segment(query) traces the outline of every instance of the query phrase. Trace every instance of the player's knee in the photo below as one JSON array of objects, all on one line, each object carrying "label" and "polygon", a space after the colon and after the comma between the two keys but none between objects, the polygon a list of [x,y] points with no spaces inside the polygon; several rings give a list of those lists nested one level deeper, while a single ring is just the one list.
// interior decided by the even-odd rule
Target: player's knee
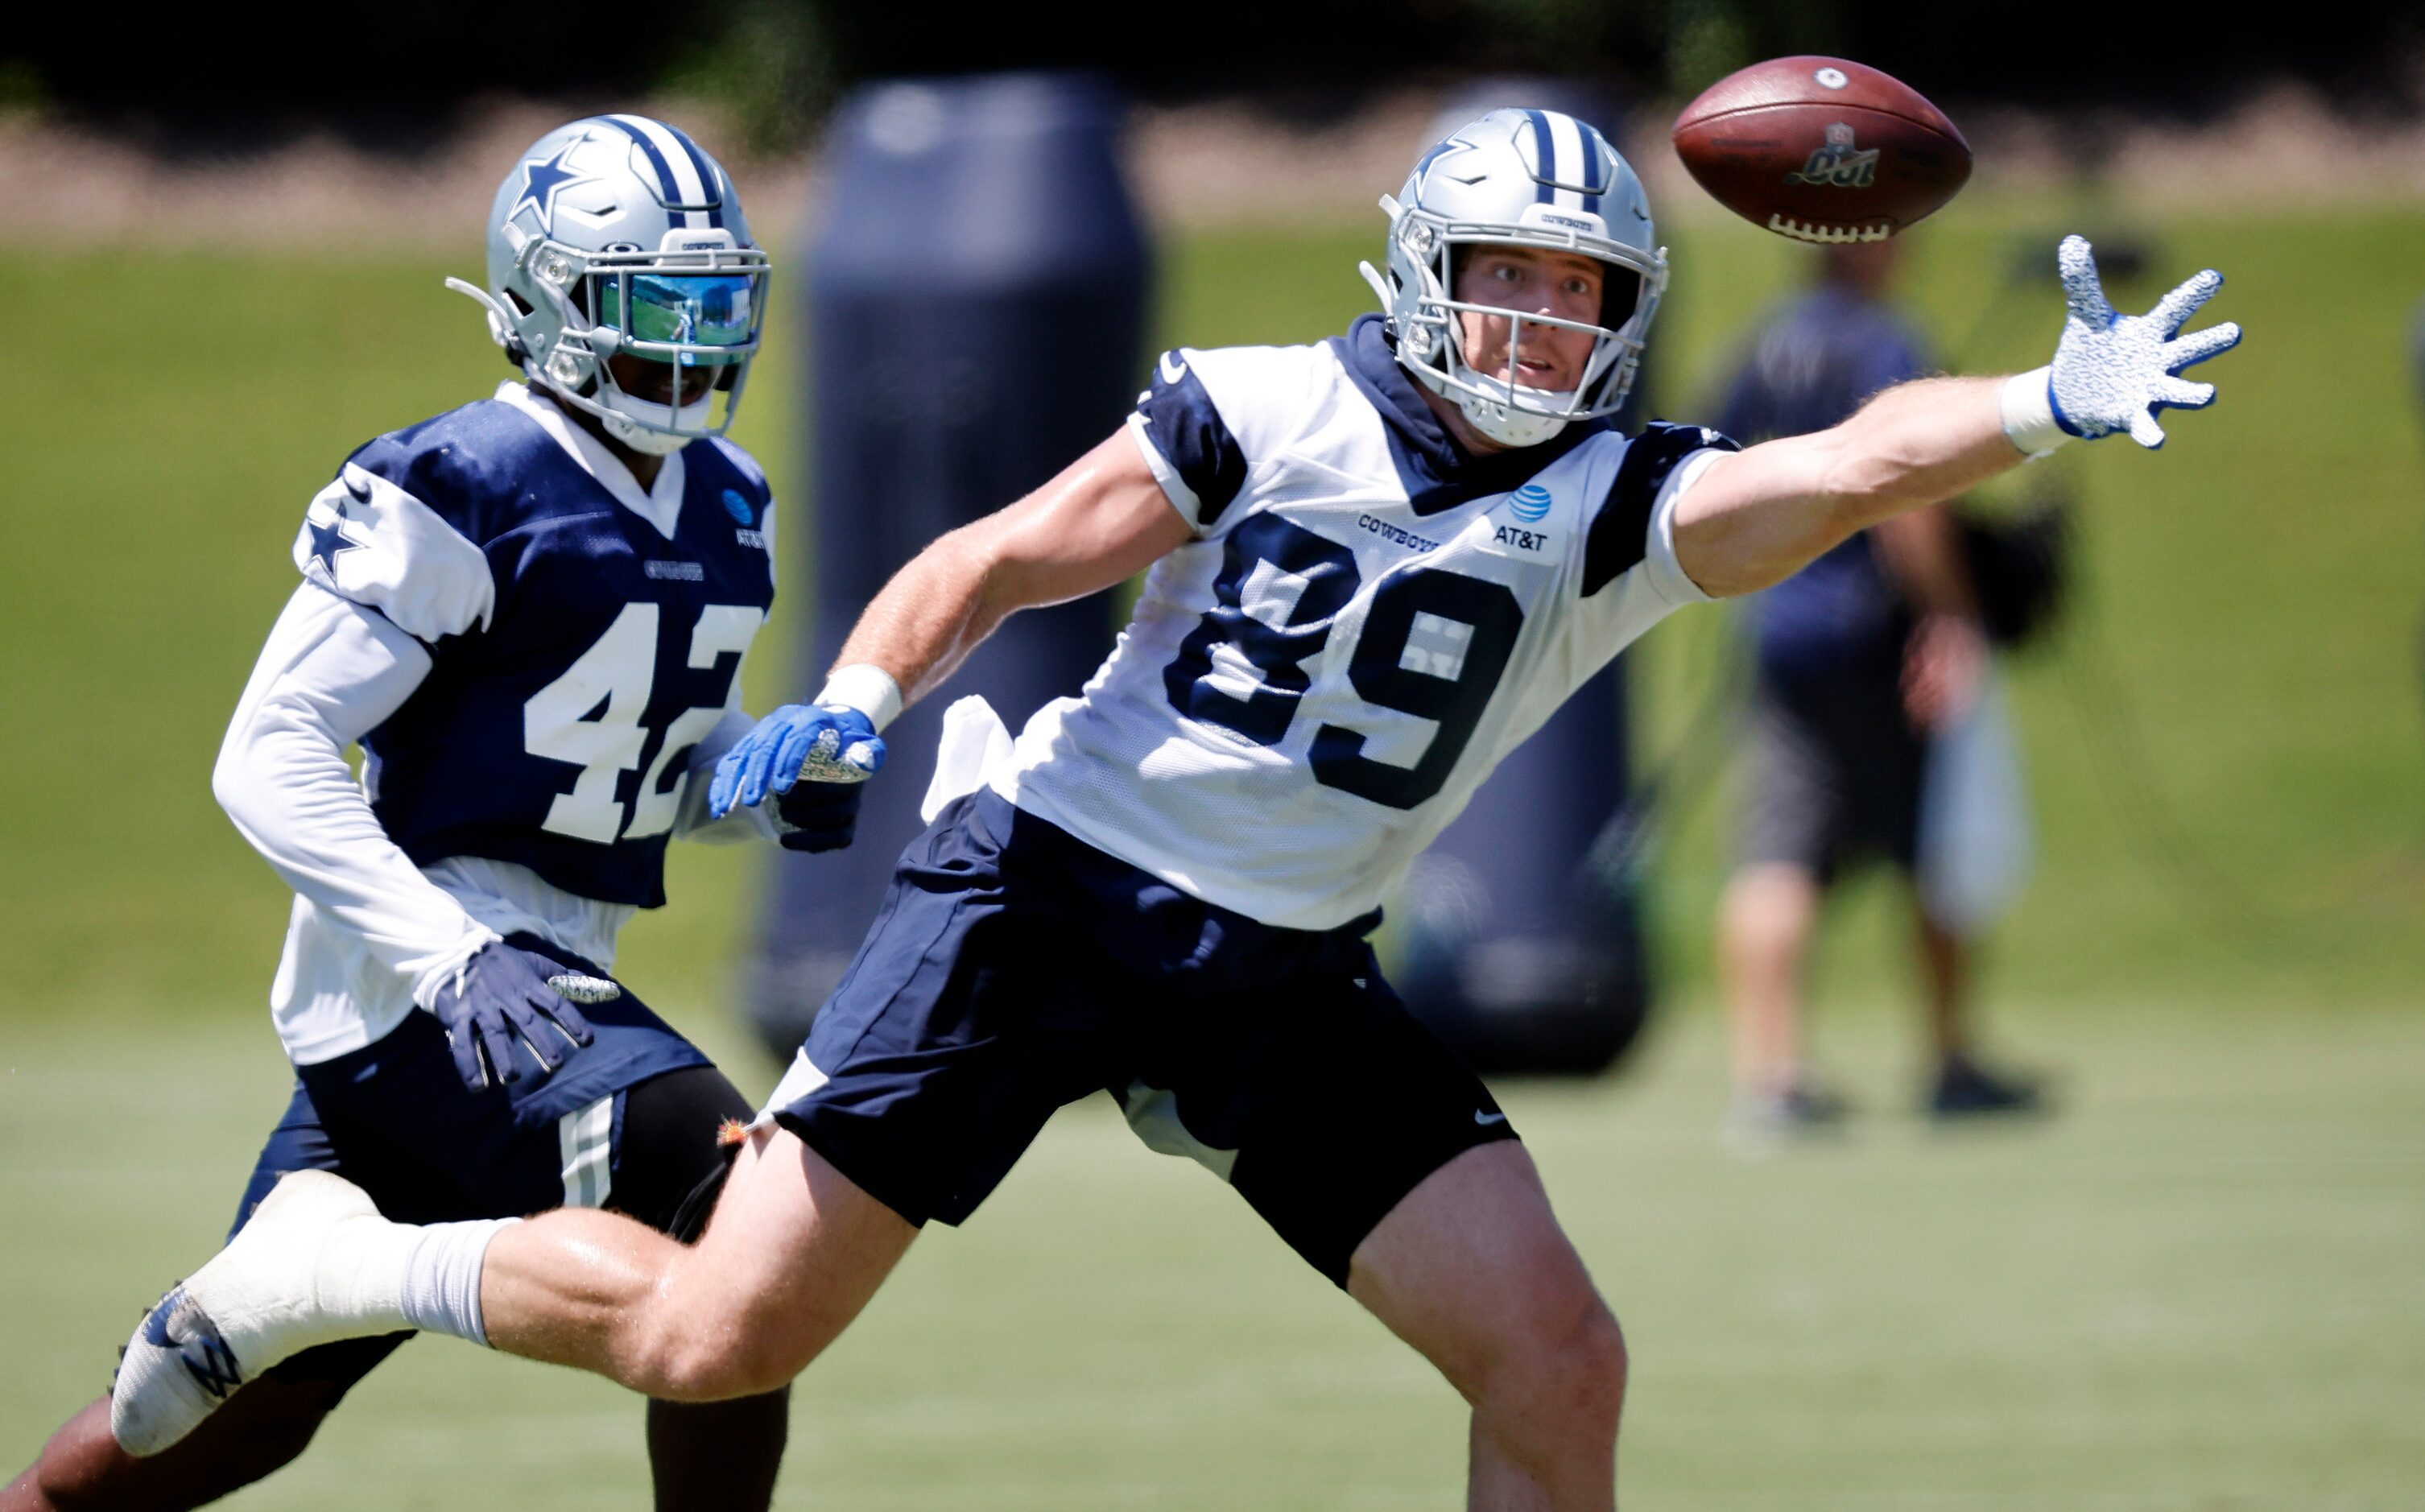
[{"label": "player's knee", "polygon": [[1585,1428],[1594,1435],[1614,1435],[1623,1404],[1629,1367],[1628,1348],[1616,1318],[1603,1303],[1596,1306],[1575,1335],[1566,1354],[1574,1407]]},{"label": "player's knee", "polygon": [[803,1347],[779,1329],[751,1327],[746,1325],[701,1328],[673,1327],[662,1334],[653,1351],[653,1367],[647,1372],[649,1395],[683,1405],[723,1402],[781,1391],[814,1359],[816,1348]]},{"label": "player's knee", "polygon": [[1581,1297],[1561,1297],[1535,1311],[1522,1336],[1507,1341],[1488,1392],[1563,1444],[1594,1444],[1614,1439],[1624,1398],[1629,1364],[1627,1346],[1616,1318],[1586,1285]]}]

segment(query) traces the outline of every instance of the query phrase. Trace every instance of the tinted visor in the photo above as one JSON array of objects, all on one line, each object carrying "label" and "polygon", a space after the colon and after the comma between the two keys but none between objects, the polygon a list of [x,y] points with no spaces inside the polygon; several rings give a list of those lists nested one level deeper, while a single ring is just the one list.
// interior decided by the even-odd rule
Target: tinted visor
[{"label": "tinted visor", "polygon": [[[678,276],[637,272],[625,277],[602,277],[598,323],[619,330],[628,341],[683,347],[678,357],[638,353],[686,366],[722,366],[747,357],[754,326],[753,279],[744,275]],[[717,347],[739,348],[729,352],[715,351]],[[624,304],[628,289],[628,318]]]}]

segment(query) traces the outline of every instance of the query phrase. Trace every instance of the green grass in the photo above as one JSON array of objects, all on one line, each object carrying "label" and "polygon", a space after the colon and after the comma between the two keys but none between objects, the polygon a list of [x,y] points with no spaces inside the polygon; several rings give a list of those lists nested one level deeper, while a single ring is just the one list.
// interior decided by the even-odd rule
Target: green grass
[{"label": "green grass", "polygon": [[[1745,1161],[1718,1141],[1720,1052],[1707,1016],[1664,1037],[1632,1074],[1591,1085],[1515,1087],[1509,1102],[1586,1257],[1628,1323],[1636,1371],[1623,1464],[1630,1504],[1665,1508],[2172,1509],[2409,1507],[2425,1472],[2425,1024],[2411,1015],[2035,1015],[2035,1042],[2076,1071],[2069,1109],[2046,1126],[1935,1137],[1907,1115],[1899,1017],[1864,1002],[1837,1044],[1871,1111],[1842,1145]],[[783,1505],[887,1509],[1441,1507],[1455,1505],[1462,1419],[1452,1393],[1192,1165],[1146,1154],[1101,1100],[1067,1113],[968,1228],[929,1234],[858,1326],[799,1383]],[[24,1461],[54,1422],[96,1391],[139,1306],[216,1240],[252,1146],[283,1100],[265,1036],[219,1022],[139,1057],[67,1023],[12,1036],[0,1103],[8,1304],[0,1313],[0,1469]],[[368,1381],[299,1465],[233,1504],[251,1507],[644,1506],[636,1404],[602,1382],[426,1340]],[[730,1063],[759,1092],[770,1071],[725,1042]]]},{"label": "green grass", "polygon": [[[2212,313],[2248,326],[2212,414],[2171,416],[2171,448],[2075,447],[2057,464],[2086,494],[2080,614],[2064,644],[2015,669],[2041,827],[2040,877],[1999,940],[1991,993],[2001,1037],[2070,1078],[2063,1118],[2006,1136],[1935,1140],[1898,1115],[1870,1117],[1844,1147],[1742,1164],[1715,1138],[1722,1058],[1707,1001],[1706,919],[1724,870],[1726,787],[1679,816],[1658,858],[1651,896],[1669,1013],[1638,1067],[1604,1083],[1517,1089],[1513,1106],[1638,1350],[1625,1475],[1632,1504],[1686,1508],[2413,1506],[2425,1477],[2425,1023],[2415,1005],[2425,936],[2425,755],[2416,653],[2425,578],[2417,414],[2402,349],[2425,214],[2222,217],[2159,226],[2165,280],[2212,261],[2233,278]],[[0,738],[0,1472],[96,1389],[137,1308],[212,1244],[281,1092],[262,1007],[287,899],[211,804],[207,769],[252,654],[294,579],[287,553],[301,506],[361,439],[484,391],[506,373],[435,262],[0,250],[19,309],[0,382],[0,683],[12,700]],[[1448,1392],[1191,1168],[1148,1157],[1095,1107],[1067,1115],[967,1233],[936,1235],[801,1391],[789,1504],[880,1507],[1451,1505],[1461,1429]],[[372,1382],[306,1462],[243,1505],[640,1504],[635,1408],[604,1385],[426,1343]],[[1160,332],[1194,345],[1312,338],[1361,309],[1362,225],[1337,233],[1196,236],[1166,255]],[[754,857],[677,846],[668,909],[634,925],[621,965],[637,989],[722,1052],[752,1092],[772,1082],[721,1013],[752,917]],[[1659,411],[1691,416],[1750,310],[1793,277],[1793,249],[1739,226],[1688,227],[1657,340]],[[1822,1051],[1882,1110],[1908,1102],[1903,957],[1891,895],[1856,889],[1822,960]],[[1971,329],[2016,231],[2048,261],[2064,207],[1968,201],[1914,237],[1911,295],[1940,334]],[[1705,610],[1660,630],[1635,658],[1648,761],[1668,748],[1725,655],[1727,617]],[[795,352],[778,345],[742,428],[783,482],[796,479]],[[1989,322],[1976,365],[2042,362],[2058,319],[2050,282]],[[752,660],[759,706],[790,676],[779,642]],[[2126,725],[2142,751],[2135,778],[2110,752]]]}]

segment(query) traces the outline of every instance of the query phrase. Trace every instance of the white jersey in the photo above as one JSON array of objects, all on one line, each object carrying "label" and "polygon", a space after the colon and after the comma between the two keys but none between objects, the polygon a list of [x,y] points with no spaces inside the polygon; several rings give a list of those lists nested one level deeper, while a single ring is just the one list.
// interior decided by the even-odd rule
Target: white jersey
[{"label": "white jersey", "polygon": [[1731,442],[1700,428],[1654,425],[1638,437],[1583,426],[1545,445],[1475,458],[1457,450],[1395,359],[1373,316],[1341,338],[1310,346],[1166,353],[1130,428],[1169,497],[1198,535],[1154,566],[1116,651],[1078,697],[1055,700],[1033,716],[991,785],[1016,805],[1198,897],[1275,925],[1323,930],[1368,914],[1502,760],[1602,666],[1676,607],[1708,598],[1677,565],[1671,531],[1674,501]]}]

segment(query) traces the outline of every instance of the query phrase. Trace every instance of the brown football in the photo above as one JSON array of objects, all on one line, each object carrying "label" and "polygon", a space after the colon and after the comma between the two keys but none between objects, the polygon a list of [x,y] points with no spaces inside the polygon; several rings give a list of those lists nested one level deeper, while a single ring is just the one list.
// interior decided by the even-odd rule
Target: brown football
[{"label": "brown football", "polygon": [[1676,152],[1694,179],[1729,210],[1781,234],[1814,243],[1873,241],[1891,235],[1944,206],[1965,184],[1971,170],[1971,151],[1957,127],[1929,101],[1892,76],[1855,61],[1806,55],[1774,59],[1734,72],[1701,94],[1679,116],[1672,132]]}]

